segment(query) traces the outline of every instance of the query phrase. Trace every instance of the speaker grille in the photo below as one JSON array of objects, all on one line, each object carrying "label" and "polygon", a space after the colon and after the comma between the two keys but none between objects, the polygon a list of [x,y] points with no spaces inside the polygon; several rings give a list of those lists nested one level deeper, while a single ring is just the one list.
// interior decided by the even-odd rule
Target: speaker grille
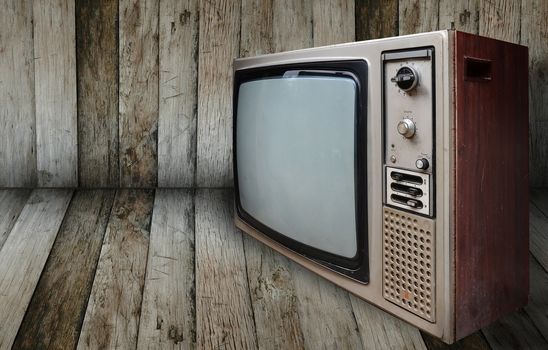
[{"label": "speaker grille", "polygon": [[420,216],[384,207],[383,244],[383,292],[384,298],[431,322],[435,322],[434,267],[434,221]]}]

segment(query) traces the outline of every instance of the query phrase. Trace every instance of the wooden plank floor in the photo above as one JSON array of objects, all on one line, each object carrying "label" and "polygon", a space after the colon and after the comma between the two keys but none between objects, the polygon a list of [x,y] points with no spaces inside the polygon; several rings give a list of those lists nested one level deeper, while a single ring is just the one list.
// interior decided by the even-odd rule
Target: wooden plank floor
[{"label": "wooden plank floor", "polygon": [[0,349],[30,349],[43,348],[66,349],[102,348],[143,349],[353,349],[548,349],[548,189],[531,190],[530,221],[531,298],[527,307],[464,339],[450,347],[307,271],[238,231],[232,223],[232,191],[227,189],[204,189],[200,190],[33,190],[0,190]]}]

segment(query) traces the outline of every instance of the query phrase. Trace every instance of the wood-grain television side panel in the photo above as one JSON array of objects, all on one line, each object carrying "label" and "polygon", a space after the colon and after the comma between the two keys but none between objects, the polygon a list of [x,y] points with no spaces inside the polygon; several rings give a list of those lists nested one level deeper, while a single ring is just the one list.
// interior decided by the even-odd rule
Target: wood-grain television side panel
[{"label": "wood-grain television side panel", "polygon": [[526,47],[464,33],[457,31],[455,43],[455,102],[455,250],[455,333],[458,340],[526,304],[529,292],[528,231],[528,60]]}]

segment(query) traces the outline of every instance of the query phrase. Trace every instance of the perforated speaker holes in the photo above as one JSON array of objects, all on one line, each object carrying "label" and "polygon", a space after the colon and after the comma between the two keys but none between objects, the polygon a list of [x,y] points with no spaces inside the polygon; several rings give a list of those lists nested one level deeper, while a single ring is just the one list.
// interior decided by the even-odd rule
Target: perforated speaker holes
[{"label": "perforated speaker holes", "polygon": [[383,214],[383,291],[384,298],[401,307],[431,322],[435,322],[434,271],[434,262],[435,254],[434,249],[433,220],[385,207]]}]

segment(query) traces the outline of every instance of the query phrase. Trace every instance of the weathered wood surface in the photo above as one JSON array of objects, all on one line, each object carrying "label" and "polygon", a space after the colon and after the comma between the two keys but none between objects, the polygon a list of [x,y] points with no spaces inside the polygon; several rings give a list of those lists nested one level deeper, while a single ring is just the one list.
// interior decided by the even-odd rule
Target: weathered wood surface
[{"label": "weathered wood surface", "polygon": [[240,44],[240,48],[239,57],[247,57],[274,52],[273,31],[273,10],[274,0],[242,0],[241,9]]},{"label": "weathered wood surface", "polygon": [[495,0],[491,1],[480,1],[479,12],[480,10],[479,21],[479,33],[480,35],[515,43],[519,43],[520,39],[520,25],[521,3],[520,1],[510,0]]},{"label": "weathered wood surface", "polygon": [[36,141],[38,181],[38,186],[51,187],[74,187],[78,185],[77,116],[76,71],[75,36],[75,9],[74,0],[33,1],[34,46],[36,121]]},{"label": "weathered wood surface", "polygon": [[358,326],[354,317],[348,292],[340,288],[292,262],[292,272],[297,298],[297,306],[306,349],[362,349],[363,347],[358,330]]},{"label": "weathered wood surface", "polygon": [[36,185],[35,119],[34,82],[33,34],[32,13],[32,1],[28,0],[14,1],[4,1],[0,2],[2,12],[0,16],[0,174],[0,187],[31,187]]},{"label": "weathered wood surface", "polygon": [[153,203],[154,192],[150,190],[120,190],[116,196],[110,218],[108,223],[92,289],[77,347],[78,349],[113,348],[136,348],[139,321],[149,241],[149,232]]},{"label": "weathered wood surface", "polygon": [[313,1],[313,30],[314,46],[319,46],[355,41],[355,7],[354,0],[333,0],[331,1]]},{"label": "weathered wood surface", "polygon": [[273,30],[274,52],[278,52],[313,47],[312,4],[312,0],[297,0],[277,1],[273,0]]},{"label": "weathered wood surface", "polygon": [[544,212],[541,210],[545,208],[548,209],[548,207],[542,207],[547,204],[544,202],[536,203],[536,199],[534,196],[532,203],[530,203],[530,209],[529,220],[530,224],[529,237],[529,247],[531,252],[543,267],[548,270],[548,219],[545,213],[548,213],[548,211]]},{"label": "weathered wood surface", "polygon": [[51,249],[72,195],[72,190],[34,190],[16,222],[0,253],[0,349],[10,349],[14,340],[43,268]]},{"label": "weathered wood surface", "polygon": [[197,71],[198,29],[198,0],[168,0],[160,2],[159,45],[159,108],[158,131],[158,186],[163,187],[191,187],[195,185],[196,145]]},{"label": "weathered wood surface", "polygon": [[262,349],[304,349],[304,338],[300,322],[298,307],[298,296],[295,290],[295,283],[290,261],[267,246],[244,234],[244,241],[247,275],[253,308],[258,347]]},{"label": "weathered wood surface", "polygon": [[198,96],[197,169],[197,186],[202,187],[228,187],[232,185],[232,62],[239,52],[240,30],[240,5],[238,1],[225,0],[201,1],[200,4]]},{"label": "weathered wood surface", "polygon": [[114,197],[114,191],[96,190],[92,191],[78,191],[71,202],[37,286],[23,320],[14,344],[14,349],[74,349],[77,343],[84,315],[88,301],[103,240]]},{"label": "weathered wood surface", "polygon": [[83,187],[119,187],[118,119],[118,5],[117,1],[103,0],[96,1],[82,0],[76,0],[76,22],[77,20],[76,47],[78,66],[78,146],[79,168],[79,185]]},{"label": "weathered wood surface", "polygon": [[150,242],[147,267],[139,329],[137,349],[189,349],[194,348],[196,340],[195,318],[194,239],[194,208],[192,192],[187,190],[157,190],[150,234]]},{"label": "weathered wood surface", "polygon": [[30,190],[0,190],[0,250],[1,250],[23,208],[30,194]]},{"label": "weathered wood surface", "polygon": [[353,313],[354,313],[363,345],[364,349],[384,349],[388,348],[395,349],[422,349],[426,350],[425,344],[418,329],[398,319],[370,304],[350,294]]},{"label": "weathered wood surface", "polygon": [[479,30],[479,0],[441,0],[439,3],[439,29],[454,29],[474,34],[477,34]]},{"label": "weathered wood surface", "polygon": [[421,332],[423,338],[427,348],[431,350],[490,350],[491,348],[487,342],[480,330],[450,345],[445,344],[440,340],[423,332]]},{"label": "weathered wood surface", "polygon": [[439,1],[421,0],[399,0],[399,34],[401,35],[432,31],[438,29],[439,23]]},{"label": "weathered wood surface", "polygon": [[548,0],[523,0],[521,10],[521,44],[529,46],[529,97],[530,143],[530,183],[534,186],[548,186],[548,143],[548,112],[546,108],[548,101],[548,7]]},{"label": "weathered wood surface", "polygon": [[548,273],[538,262],[534,257],[531,257],[530,271],[531,291],[529,303],[525,308],[526,312],[545,339],[548,340]]},{"label": "weathered wood surface", "polygon": [[389,37],[398,35],[398,0],[356,0],[355,5],[355,23],[356,39],[357,41]]},{"label": "weathered wood surface", "polygon": [[119,120],[120,183],[121,187],[153,187],[157,185],[158,97],[158,24],[159,2],[152,0],[120,0],[119,7]]},{"label": "weathered wood surface", "polygon": [[204,189],[197,191],[195,203],[196,221],[196,317],[197,347],[208,349],[249,349],[256,348],[256,337],[251,300],[246,272],[245,258],[241,232],[236,229],[233,223],[232,209],[232,196],[230,190],[210,190]]},{"label": "weathered wood surface", "polygon": [[501,349],[548,349],[548,343],[533,323],[530,317],[522,309],[507,316],[493,324],[483,329],[482,332],[485,336],[489,344],[494,350]]}]

